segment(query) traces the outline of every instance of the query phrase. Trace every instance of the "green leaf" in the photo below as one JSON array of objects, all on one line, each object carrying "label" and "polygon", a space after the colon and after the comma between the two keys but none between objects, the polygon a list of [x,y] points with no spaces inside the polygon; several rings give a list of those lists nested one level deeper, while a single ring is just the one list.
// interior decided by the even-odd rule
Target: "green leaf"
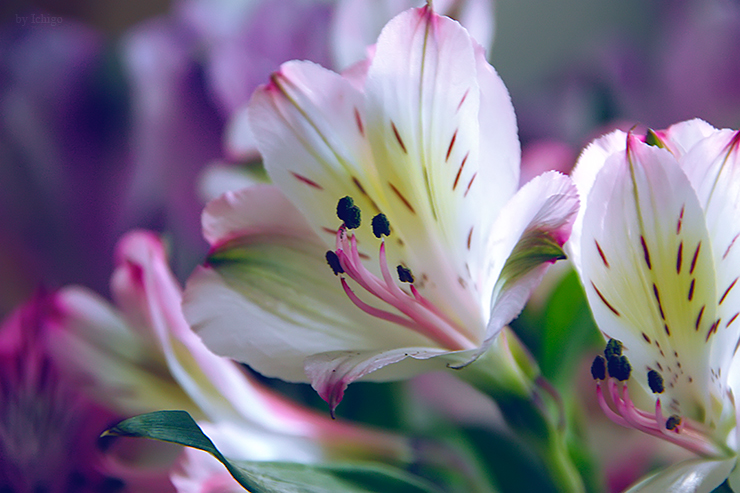
[{"label": "green leaf", "polygon": [[536,454],[520,440],[513,435],[479,427],[464,428],[465,437],[481,460],[486,466],[485,471],[489,476],[491,482],[497,484],[499,490],[503,493],[528,492],[552,493],[556,491],[548,477],[547,473]]},{"label": "green leaf", "polygon": [[208,452],[221,462],[236,480],[247,490],[253,493],[368,493],[380,491],[391,493],[440,493],[439,488],[402,470],[382,464],[372,463],[344,463],[313,465],[295,463],[231,461],[224,457],[186,411],[159,411],[134,417],[121,422],[102,434],[106,435],[148,438],[188,446]]},{"label": "green leaf", "polygon": [[[548,301],[540,327],[543,337],[539,361],[543,374],[560,388],[562,383],[572,382],[575,371],[578,367],[581,355],[603,344],[603,339],[593,321],[589,307],[575,271],[571,270],[560,282]],[[563,350],[568,347],[568,357],[564,357]]]}]

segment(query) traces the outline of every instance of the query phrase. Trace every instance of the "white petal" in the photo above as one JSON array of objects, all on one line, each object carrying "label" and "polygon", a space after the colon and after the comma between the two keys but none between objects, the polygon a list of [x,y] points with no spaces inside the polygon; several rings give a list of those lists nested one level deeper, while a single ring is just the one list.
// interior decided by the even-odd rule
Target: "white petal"
[{"label": "white petal", "polygon": [[[322,398],[330,405],[332,413],[343,397],[344,392],[349,384],[358,379],[368,376],[370,380],[382,381],[402,379],[427,371],[444,369],[450,360],[437,358],[420,365],[418,361],[410,365],[403,365],[399,363],[409,358],[416,360],[429,360],[438,356],[452,354],[442,349],[436,349],[413,347],[407,347],[381,351],[334,351],[318,354],[307,358],[305,362],[305,370],[311,381],[313,387]],[[390,372],[373,373],[388,366],[393,365]],[[455,357],[453,361],[459,361],[459,357]]]},{"label": "white petal", "polygon": [[693,146],[703,139],[716,132],[716,129],[708,123],[699,119],[694,119],[675,124],[662,132],[658,132],[658,135],[665,138],[666,143],[671,151],[679,159],[694,147]]},{"label": "white petal", "polygon": [[717,317],[719,323],[717,329],[718,340],[714,344],[713,360],[722,368],[725,376],[731,360],[737,351],[740,332],[740,154],[738,150],[738,140],[740,135],[736,131],[722,130],[717,131],[694,146],[680,161],[681,165],[695,189],[705,214],[707,227],[712,241],[712,247],[715,264],[718,302]]},{"label": "white petal", "polygon": [[135,333],[109,303],[93,292],[79,287],[66,287],[58,293],[61,316],[55,321],[56,329],[50,333],[50,346],[57,362],[64,368],[87,384],[89,393],[106,406],[123,414],[137,414],[162,409],[187,409],[197,416],[199,412],[189,397],[179,386],[170,374],[163,356],[152,344],[154,338],[143,333]]},{"label": "white petal", "polygon": [[736,463],[735,457],[722,461],[703,459],[696,459],[685,461],[670,467],[644,480],[629,489],[626,493],[709,493],[723,483]]},{"label": "white petal", "polygon": [[[364,97],[351,83],[339,75],[308,62],[288,62],[273,76],[270,84],[255,91],[249,106],[250,119],[266,169],[272,180],[307,216],[315,231],[335,230],[341,224],[335,213],[337,201],[343,196],[351,195],[366,214],[377,213],[361,191],[368,188],[367,174],[372,172],[371,155],[365,138]],[[327,242],[334,242],[333,234],[322,233]]]},{"label": "white petal", "polygon": [[562,253],[561,247],[568,237],[578,209],[578,200],[575,187],[569,177],[556,172],[547,172],[531,180],[507,203],[494,226],[492,235],[487,249],[490,253],[490,262],[482,272],[484,289],[482,304],[491,308],[491,316],[485,337],[488,345],[496,337],[501,329],[520,313],[532,290],[540,281],[546,270]]},{"label": "white petal", "polygon": [[250,161],[259,158],[259,153],[255,139],[249,123],[248,110],[246,106],[234,112],[226,126],[224,137],[225,145],[224,145],[227,158],[232,161]]},{"label": "white petal", "polygon": [[[217,353],[246,362],[262,373],[292,381],[307,381],[303,369],[303,359],[313,354],[337,350],[380,350],[411,346],[436,346],[425,338],[410,331],[367,315],[352,304],[324,259],[326,248],[306,224],[300,225],[301,217],[280,193],[272,187],[249,189],[225,196],[208,206],[222,208],[223,217],[239,218],[239,222],[227,219],[217,229],[224,237],[211,237],[217,247],[209,258],[209,266],[198,268],[188,281],[184,303],[186,317],[208,346]],[[258,208],[250,196],[256,189],[260,198]],[[285,228],[289,223],[297,227]]]},{"label": "white petal", "polygon": [[478,81],[480,89],[479,131],[481,136],[480,144],[480,186],[484,198],[480,201],[486,204],[480,212],[492,215],[491,224],[500,210],[519,187],[521,153],[515,112],[507,89],[496,71],[485,59],[485,53],[481,45],[476,45],[476,58]]},{"label": "white petal", "polygon": [[[417,277],[426,280],[420,288],[424,295],[457,321],[460,326],[469,328],[471,338],[481,340],[482,326],[488,314],[476,303],[478,287],[470,281],[474,265],[467,265],[472,245],[480,242],[490,227],[490,216],[480,212],[497,205],[476,180],[480,165],[479,117],[480,101],[479,73],[475,45],[466,31],[454,21],[434,15],[428,8],[406,11],[389,22],[380,36],[367,80],[367,130],[376,166],[375,201],[389,219],[394,233],[405,245],[389,252],[390,257],[408,265]],[[512,145],[518,145],[514,131]]]},{"label": "white petal", "polygon": [[245,188],[269,183],[269,179],[263,169],[259,164],[240,165],[231,165],[219,162],[212,162],[202,171],[198,181],[198,194],[202,201],[206,203],[217,198],[228,191],[235,191]]},{"label": "white petal", "polygon": [[722,399],[721,385],[710,373],[709,360],[712,325],[715,320],[716,298],[713,258],[702,211],[693,189],[672,154],[666,150],[646,145],[630,134],[626,152],[618,152],[607,158],[588,195],[580,247],[581,263],[576,263],[597,324],[604,334],[622,341],[633,368],[633,376],[647,389],[647,370],[652,369],[660,372],[666,383],[666,391],[660,398],[664,404],[677,400],[670,412],[707,422],[717,418],[709,394]]},{"label": "white petal", "polygon": [[586,200],[593,186],[597,175],[605,163],[608,157],[620,151],[624,151],[626,144],[626,135],[623,131],[617,130],[601,137],[592,142],[585,148],[579,157],[576,165],[571,174],[572,179],[577,188],[582,205],[573,226],[570,238],[566,245],[569,257],[576,267],[581,264],[581,254],[580,249],[583,218],[586,211]]}]

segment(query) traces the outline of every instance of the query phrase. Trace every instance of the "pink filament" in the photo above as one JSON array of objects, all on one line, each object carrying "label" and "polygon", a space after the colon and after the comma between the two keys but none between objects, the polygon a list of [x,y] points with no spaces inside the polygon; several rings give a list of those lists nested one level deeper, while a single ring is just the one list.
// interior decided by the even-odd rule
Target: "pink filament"
[{"label": "pink filament", "polygon": [[388,267],[384,242],[382,240],[379,251],[379,262],[382,276],[382,280],[366,269],[361,260],[357,247],[357,241],[354,235],[348,236],[344,228],[339,229],[336,239],[336,254],[345,273],[367,292],[401,312],[405,317],[372,306],[362,301],[347,284],[346,280],[342,278],[343,289],[352,302],[366,313],[416,331],[450,350],[472,349],[478,346],[471,341],[439,310],[419,293],[412,284],[411,289],[413,295],[409,295],[396,284]]},{"label": "pink filament", "polygon": [[629,397],[629,392],[626,384],[617,382],[614,378],[609,378],[607,382],[607,392],[615,409],[611,408],[605,398],[601,382],[597,381],[596,391],[599,404],[605,415],[614,422],[624,427],[633,428],[648,434],[664,439],[700,455],[707,456],[716,456],[722,452],[711,442],[707,435],[699,431],[700,426],[692,425],[684,418],[680,424],[672,430],[665,429],[667,420],[663,415],[661,401],[657,399],[654,413],[649,413],[636,407]]}]

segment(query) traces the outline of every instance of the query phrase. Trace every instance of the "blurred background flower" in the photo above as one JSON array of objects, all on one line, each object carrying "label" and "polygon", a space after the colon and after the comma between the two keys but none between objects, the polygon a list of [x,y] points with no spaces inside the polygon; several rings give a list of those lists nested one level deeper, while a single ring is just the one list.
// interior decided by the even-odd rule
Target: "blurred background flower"
[{"label": "blurred background flower", "polygon": [[[117,461],[104,454],[104,443],[99,440],[101,430],[121,419],[122,415],[107,406],[94,403],[80,385],[62,371],[52,355],[47,329],[48,322],[56,316],[58,299],[54,294],[38,293],[27,303],[15,310],[0,326],[0,459],[0,485],[2,491],[63,493],[154,492],[173,491],[166,468],[158,468],[155,461],[150,461],[142,468],[130,467],[140,456],[140,447],[116,447],[115,452],[129,458],[125,461]],[[158,446],[149,444],[149,448],[156,451]]]}]

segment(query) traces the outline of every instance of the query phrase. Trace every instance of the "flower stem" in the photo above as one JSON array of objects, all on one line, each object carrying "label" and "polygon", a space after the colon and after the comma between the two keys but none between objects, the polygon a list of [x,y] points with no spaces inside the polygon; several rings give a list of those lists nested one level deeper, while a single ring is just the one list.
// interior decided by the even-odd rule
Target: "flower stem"
[{"label": "flower stem", "polygon": [[506,328],[489,350],[475,362],[462,370],[460,376],[496,401],[508,425],[518,438],[538,456],[556,491],[569,492],[584,492],[585,488],[583,480],[573,462],[566,442],[565,423],[561,401],[557,393],[541,376],[537,364],[516,336]]}]

